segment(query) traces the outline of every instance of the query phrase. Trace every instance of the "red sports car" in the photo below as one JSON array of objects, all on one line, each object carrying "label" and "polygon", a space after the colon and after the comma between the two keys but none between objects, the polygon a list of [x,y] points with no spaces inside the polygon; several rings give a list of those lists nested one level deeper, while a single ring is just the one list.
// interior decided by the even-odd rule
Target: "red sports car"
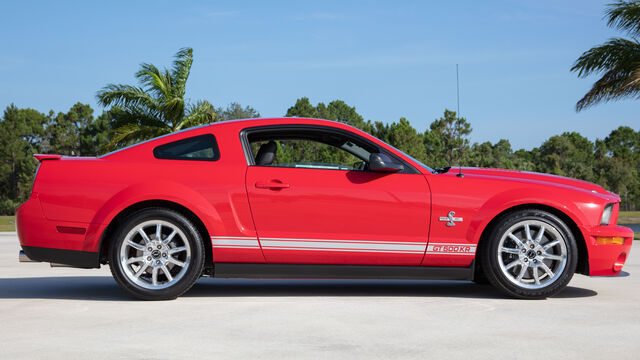
[{"label": "red sports car", "polygon": [[616,225],[620,198],[593,183],[538,173],[476,168],[432,169],[391,146],[359,130],[341,123],[314,119],[282,118],[231,121],[193,128],[154,139],[96,158],[65,157],[58,155],[35,155],[40,162],[30,199],[18,208],[16,218],[22,261],[41,261],[92,269],[108,263],[117,282],[132,295],[144,299],[173,299],[187,291],[200,276],[276,278],[326,278],[486,280],[512,297],[542,298],[561,292],[576,271],[588,275],[618,275],[631,249],[633,231]]}]

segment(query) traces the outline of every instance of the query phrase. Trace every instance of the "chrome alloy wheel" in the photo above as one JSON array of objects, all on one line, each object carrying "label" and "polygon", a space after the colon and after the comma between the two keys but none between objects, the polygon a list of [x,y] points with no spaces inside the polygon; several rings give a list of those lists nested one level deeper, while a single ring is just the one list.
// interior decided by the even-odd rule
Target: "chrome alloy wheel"
[{"label": "chrome alloy wheel", "polygon": [[537,289],[545,287],[556,281],[561,275],[567,264],[567,245],[566,240],[554,226],[548,223],[536,220],[523,220],[510,227],[503,235],[498,245],[497,251],[499,265],[502,272],[511,282],[520,287],[530,289]]},{"label": "chrome alloy wheel", "polygon": [[149,220],[141,223],[131,229],[127,234],[120,248],[120,264],[125,274],[130,281],[143,288],[153,290],[163,289],[171,286],[179,281],[185,274],[189,266],[191,258],[191,249],[186,237],[182,230],[172,223],[161,220]]}]

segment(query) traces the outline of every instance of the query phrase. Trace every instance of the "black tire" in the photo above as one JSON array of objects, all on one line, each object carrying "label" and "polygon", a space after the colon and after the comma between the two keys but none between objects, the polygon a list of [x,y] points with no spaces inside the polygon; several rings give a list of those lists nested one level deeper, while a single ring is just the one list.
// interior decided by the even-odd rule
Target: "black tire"
[{"label": "black tire", "polygon": [[[119,285],[129,293],[137,298],[145,300],[167,300],[174,299],[188,291],[202,274],[205,261],[205,253],[201,237],[195,226],[183,215],[170,209],[155,207],[141,210],[128,217],[117,229],[109,247],[109,263],[112,275]],[[166,245],[167,250],[153,251],[153,255],[159,255],[155,257],[143,255],[143,251],[154,249],[150,247],[143,250],[139,250],[129,247],[122,248],[127,235],[136,234],[133,230],[147,223],[150,229],[155,221],[161,223],[160,228],[168,232],[176,231],[176,235]],[[146,264],[145,269],[141,269],[145,264],[142,259],[138,268],[141,274],[137,284],[131,274],[137,269],[133,268],[139,264],[123,265],[120,260],[123,252],[137,252],[138,256],[151,260],[151,265]],[[189,250],[182,250],[183,256],[178,250],[176,256],[182,256],[182,259],[177,259],[183,266],[176,265],[167,261],[164,269],[169,270],[169,276],[153,269],[156,259],[158,264],[168,257],[174,261],[170,252],[184,248]],[[150,277],[149,272],[152,268],[154,273],[154,282],[147,284],[142,279]],[[155,285],[155,281],[160,278],[165,280],[164,288]],[[165,233],[160,235],[160,243],[170,237]],[[156,241],[155,234],[148,234],[148,240]],[[144,239],[140,236],[141,241],[139,245],[144,244]],[[173,271],[175,278],[169,279]],[[158,248],[165,245],[158,244]],[[181,244],[179,248],[175,243]]]},{"label": "black tire", "polygon": [[[483,273],[492,285],[510,296],[525,299],[543,299],[558,293],[566,287],[574,274],[577,264],[578,251],[575,238],[568,226],[558,217],[546,211],[535,209],[524,209],[503,216],[491,230],[488,238],[484,239],[480,255],[480,263]],[[508,235],[510,233],[519,239],[519,244]],[[534,238],[539,236],[541,230],[543,235],[537,243]],[[538,230],[534,236],[533,232],[537,225]],[[530,229],[527,237],[526,228]],[[545,250],[546,245],[551,246]],[[545,270],[550,270],[552,275]]]}]

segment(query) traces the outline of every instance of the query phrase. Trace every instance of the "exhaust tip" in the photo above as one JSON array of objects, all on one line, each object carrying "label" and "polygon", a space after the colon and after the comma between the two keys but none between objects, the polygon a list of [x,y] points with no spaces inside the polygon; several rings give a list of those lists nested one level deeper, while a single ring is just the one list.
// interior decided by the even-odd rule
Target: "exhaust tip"
[{"label": "exhaust tip", "polygon": [[25,253],[23,250],[20,250],[19,252],[19,256],[18,256],[20,264],[21,263],[29,263],[38,262],[38,261],[30,259]]}]

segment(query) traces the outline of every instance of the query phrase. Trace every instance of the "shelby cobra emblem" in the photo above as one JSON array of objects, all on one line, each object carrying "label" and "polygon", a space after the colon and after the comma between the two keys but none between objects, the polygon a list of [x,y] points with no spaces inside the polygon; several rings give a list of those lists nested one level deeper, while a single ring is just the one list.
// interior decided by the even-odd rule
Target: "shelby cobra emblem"
[{"label": "shelby cobra emblem", "polygon": [[464,218],[460,217],[454,217],[455,213],[454,211],[450,211],[447,217],[440,217],[439,220],[442,221],[447,221],[446,226],[452,227],[456,225],[455,222],[462,222]]}]

